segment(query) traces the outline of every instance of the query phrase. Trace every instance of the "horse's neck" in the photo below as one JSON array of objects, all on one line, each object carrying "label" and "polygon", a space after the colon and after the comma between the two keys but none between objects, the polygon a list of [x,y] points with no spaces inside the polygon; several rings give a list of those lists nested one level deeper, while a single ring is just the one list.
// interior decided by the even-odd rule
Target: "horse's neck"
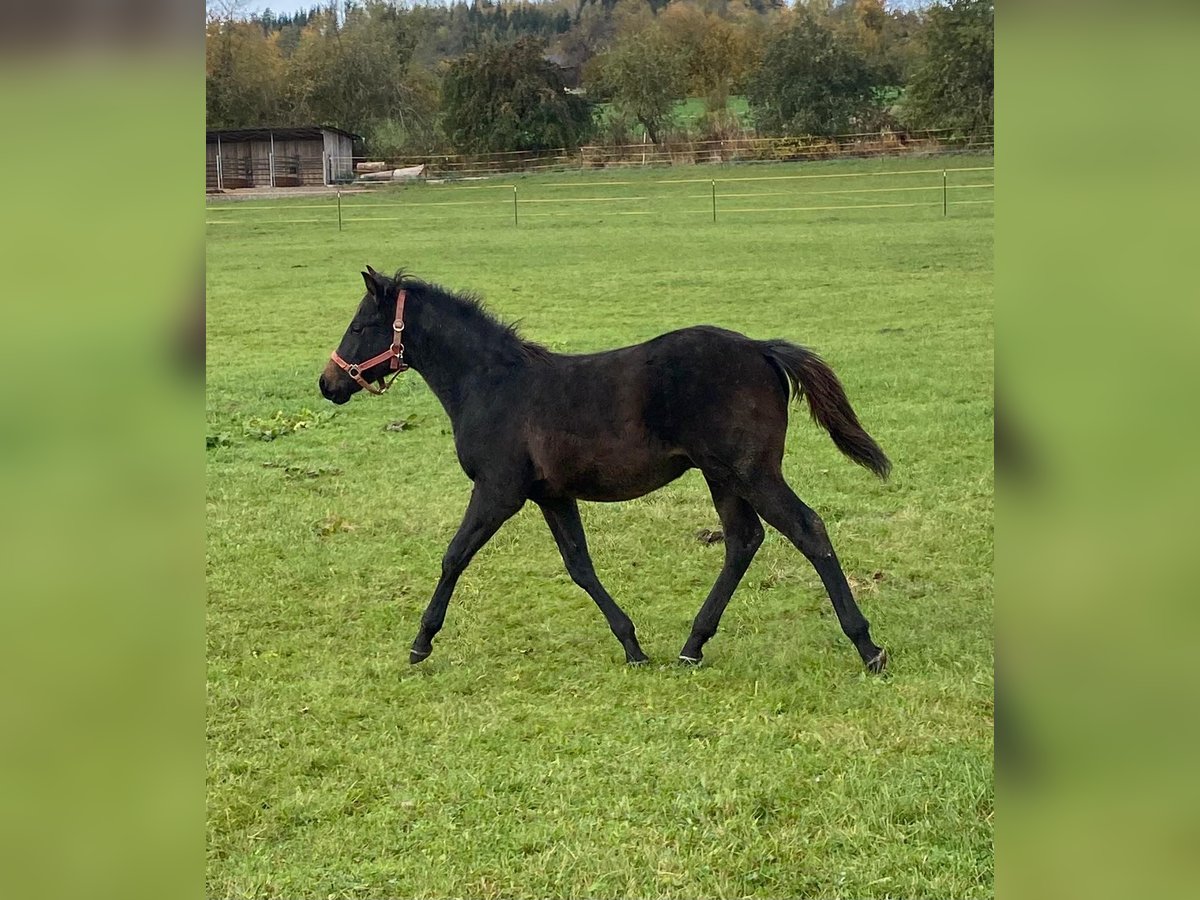
[{"label": "horse's neck", "polygon": [[461,415],[467,402],[492,402],[487,393],[501,380],[493,377],[497,369],[508,367],[493,344],[497,337],[490,331],[491,323],[481,322],[477,330],[472,322],[465,325],[459,320],[448,326],[449,315],[432,303],[422,305],[418,327],[413,329],[412,345],[412,364],[429,386],[453,421]]}]

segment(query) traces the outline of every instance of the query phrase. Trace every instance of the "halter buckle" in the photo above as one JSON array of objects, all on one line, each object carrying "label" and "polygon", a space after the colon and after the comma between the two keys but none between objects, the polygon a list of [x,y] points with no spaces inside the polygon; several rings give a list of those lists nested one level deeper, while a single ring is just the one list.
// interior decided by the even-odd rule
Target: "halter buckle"
[{"label": "halter buckle", "polygon": [[346,370],[348,375],[353,379],[358,379],[361,373],[358,364],[350,364]]}]

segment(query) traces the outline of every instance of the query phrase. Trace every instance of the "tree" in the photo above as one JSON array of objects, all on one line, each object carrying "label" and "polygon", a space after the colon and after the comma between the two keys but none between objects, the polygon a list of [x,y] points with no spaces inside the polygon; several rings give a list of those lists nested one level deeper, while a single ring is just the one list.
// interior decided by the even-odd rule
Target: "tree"
[{"label": "tree", "polygon": [[994,3],[990,0],[947,0],[930,8],[924,37],[927,50],[925,59],[913,74],[903,102],[904,118],[913,128],[948,128],[970,136],[994,125]]},{"label": "tree", "polygon": [[750,78],[747,93],[758,127],[765,132],[830,136],[847,133],[875,116],[878,108],[875,92],[881,80],[854,44],[840,37],[802,11],[793,25],[768,43],[761,66]]},{"label": "tree", "polygon": [[507,46],[491,46],[453,62],[446,73],[443,84],[443,125],[452,145],[463,152],[490,152],[564,147],[574,149],[587,139],[592,130],[592,110],[588,100],[567,92],[560,70],[544,57],[544,46],[541,40],[527,37]]},{"label": "tree", "polygon": [[364,6],[349,7],[342,20],[332,7],[315,14],[304,29],[288,64],[291,119],[335,125],[371,138],[372,133],[383,130],[401,143],[423,146],[432,140],[437,102],[436,86],[429,74],[411,64],[416,38],[402,9],[372,0]]},{"label": "tree", "polygon": [[743,29],[710,13],[701,12],[698,8],[676,3],[663,10],[658,17],[659,25],[682,59],[686,94],[705,97],[709,111],[724,109],[731,90],[749,71],[750,50]]},{"label": "tree", "polygon": [[276,122],[284,106],[284,66],[274,35],[266,37],[259,26],[251,22],[211,17],[206,27],[206,125],[210,128],[227,128],[259,125]]},{"label": "tree", "polygon": [[557,40],[558,52],[565,65],[582,68],[594,58],[612,39],[615,29],[614,23],[600,4],[589,4],[582,7],[572,28]]},{"label": "tree", "polygon": [[926,19],[923,13],[912,9],[896,8],[889,11],[883,30],[885,60],[897,77],[897,84],[906,84],[910,79],[923,58],[924,50],[922,45]]},{"label": "tree", "polygon": [[900,70],[893,60],[892,32],[885,0],[843,0],[840,4],[830,9],[826,23],[840,37],[856,45],[861,54],[880,73],[881,79],[894,84],[900,77]]},{"label": "tree", "polygon": [[685,94],[685,78],[684,61],[674,46],[658,26],[624,35],[609,52],[598,58],[597,77],[604,93],[610,98],[618,113],[632,117],[643,126],[649,139],[657,145],[660,141],[663,129],[669,123],[675,102]]}]

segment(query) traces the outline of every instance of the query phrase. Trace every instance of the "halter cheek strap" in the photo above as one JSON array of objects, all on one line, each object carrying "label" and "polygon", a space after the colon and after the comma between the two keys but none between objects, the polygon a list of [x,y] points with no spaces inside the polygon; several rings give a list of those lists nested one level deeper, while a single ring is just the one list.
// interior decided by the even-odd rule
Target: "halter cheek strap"
[{"label": "halter cheek strap", "polygon": [[[393,326],[393,342],[387,350],[360,363],[347,363],[335,350],[331,355],[332,360],[364,389],[373,394],[381,395],[387,391],[399,373],[410,368],[403,360],[404,347],[402,342],[404,326],[403,315],[407,292],[401,288],[397,296]],[[379,387],[374,386],[365,380],[362,373],[385,361],[390,359],[390,368],[393,372],[391,379],[385,382],[383,376],[378,380]]]}]

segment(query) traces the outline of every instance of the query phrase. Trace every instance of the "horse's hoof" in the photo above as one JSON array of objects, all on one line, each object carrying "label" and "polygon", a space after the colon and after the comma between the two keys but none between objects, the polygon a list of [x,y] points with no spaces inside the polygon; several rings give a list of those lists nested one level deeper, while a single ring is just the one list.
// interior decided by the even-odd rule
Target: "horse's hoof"
[{"label": "horse's hoof", "polygon": [[648,657],[643,657],[639,659],[627,659],[627,665],[634,667],[643,667],[649,665],[650,661]]},{"label": "horse's hoof", "polygon": [[681,654],[678,658],[678,662],[683,666],[688,667],[697,667],[701,665],[702,661],[702,657],[692,657]]},{"label": "horse's hoof", "polygon": [[869,661],[866,664],[867,669],[874,674],[881,674],[885,671],[888,660],[888,655],[886,649],[880,649],[879,653]]},{"label": "horse's hoof", "polygon": [[633,647],[625,646],[626,660],[627,664],[634,666],[644,665],[650,662],[648,657],[637,643],[633,642]]},{"label": "horse's hoof", "polygon": [[431,655],[432,650],[424,651],[419,651],[413,648],[410,652],[410,664],[414,665],[420,663]]}]

